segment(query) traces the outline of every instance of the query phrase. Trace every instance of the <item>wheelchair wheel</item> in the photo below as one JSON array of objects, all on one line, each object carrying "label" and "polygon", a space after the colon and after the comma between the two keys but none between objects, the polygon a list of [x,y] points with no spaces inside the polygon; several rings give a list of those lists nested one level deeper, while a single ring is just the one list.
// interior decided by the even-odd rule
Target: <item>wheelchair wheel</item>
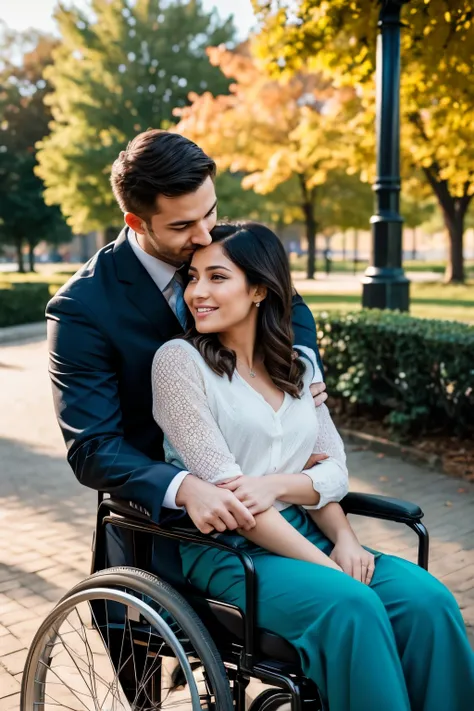
[{"label": "wheelchair wheel", "polygon": [[263,691],[250,703],[249,711],[291,711],[292,706],[291,701],[291,695],[278,689],[271,688]]},{"label": "wheelchair wheel", "polygon": [[191,711],[230,711],[233,705],[229,683],[224,666],[214,643],[200,620],[184,598],[170,586],[152,575],[133,568],[112,568],[93,575],[78,584],[61,600],[44,621],[36,634],[28,654],[22,681],[20,709],[24,711],[57,711],[58,707],[70,711],[157,711],[182,706]]}]

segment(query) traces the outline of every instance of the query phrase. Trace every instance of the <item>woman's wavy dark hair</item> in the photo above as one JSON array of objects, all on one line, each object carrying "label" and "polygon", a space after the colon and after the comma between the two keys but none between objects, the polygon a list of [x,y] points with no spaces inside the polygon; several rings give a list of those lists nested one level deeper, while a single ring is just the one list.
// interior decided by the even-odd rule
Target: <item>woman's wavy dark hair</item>
[{"label": "woman's wavy dark hair", "polygon": [[[261,302],[258,315],[257,340],[259,354],[263,357],[266,368],[272,380],[278,388],[294,397],[299,397],[302,391],[305,366],[293,350],[292,309],[292,297],[293,291],[288,260],[282,244],[276,235],[264,225],[252,222],[228,224],[219,224],[211,231],[212,241],[221,243],[225,255],[244,272],[249,286],[262,286],[267,288],[266,298]],[[185,337],[194,345],[211,369],[220,376],[226,375],[231,379],[236,367],[236,356],[234,351],[222,345],[217,334],[201,334],[193,327]]]}]

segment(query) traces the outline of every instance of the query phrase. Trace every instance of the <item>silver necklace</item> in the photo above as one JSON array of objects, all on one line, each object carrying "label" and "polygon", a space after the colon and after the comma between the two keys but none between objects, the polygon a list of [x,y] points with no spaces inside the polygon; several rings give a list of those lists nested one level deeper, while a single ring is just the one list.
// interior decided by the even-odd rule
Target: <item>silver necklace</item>
[{"label": "silver necklace", "polygon": [[[246,366],[244,367],[248,368],[249,374],[251,378],[255,378],[257,377],[257,373],[255,371],[253,367]],[[237,362],[237,366],[238,368],[238,364]]]}]

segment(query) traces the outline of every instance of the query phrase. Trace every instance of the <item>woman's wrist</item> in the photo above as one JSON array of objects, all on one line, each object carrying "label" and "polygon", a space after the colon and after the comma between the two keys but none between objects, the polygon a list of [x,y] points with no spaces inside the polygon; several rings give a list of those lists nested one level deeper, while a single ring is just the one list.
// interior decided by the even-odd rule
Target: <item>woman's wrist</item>
[{"label": "woman's wrist", "polygon": [[357,541],[357,537],[349,525],[347,527],[343,527],[337,531],[335,537],[334,544],[344,543],[346,541]]},{"label": "woman's wrist", "polygon": [[288,476],[283,474],[271,474],[266,477],[271,488],[272,492],[275,496],[275,500],[279,499],[282,500],[288,493],[288,487],[287,482]]}]

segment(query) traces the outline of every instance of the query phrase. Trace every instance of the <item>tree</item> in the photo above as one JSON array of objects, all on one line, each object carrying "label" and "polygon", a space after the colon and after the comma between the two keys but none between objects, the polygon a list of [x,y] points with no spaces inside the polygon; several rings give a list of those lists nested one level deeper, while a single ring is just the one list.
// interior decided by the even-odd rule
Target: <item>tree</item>
[{"label": "tree", "polygon": [[43,78],[44,69],[51,63],[51,55],[56,40],[38,33],[21,35],[1,28],[0,89],[0,242],[15,245],[20,272],[25,271],[23,249],[26,243],[29,248],[29,269],[34,271],[34,249],[41,240],[56,243],[70,239],[71,235],[57,207],[48,207],[43,199],[44,184],[34,173],[36,162],[35,143],[47,134],[50,115],[43,101],[49,89]]},{"label": "tree", "polygon": [[136,134],[150,127],[158,127],[171,120],[173,107],[186,105],[188,92],[209,89],[219,92],[227,92],[228,82],[216,68],[210,65],[205,52],[207,45],[230,42],[235,34],[231,20],[221,21],[215,12],[204,13],[200,0],[91,0],[89,11],[59,7],[56,16],[63,39],[54,53],[54,63],[46,74],[54,89],[49,101],[53,116],[52,132],[41,144],[39,155],[39,173],[46,183],[47,203],[60,205],[74,231],[79,232],[105,228],[112,224],[120,224],[121,216],[111,192],[109,180],[111,165],[119,153]]},{"label": "tree", "polygon": [[279,186],[274,192],[267,194],[259,194],[248,188],[244,189],[241,184],[246,174],[240,173],[235,173],[225,170],[218,173],[216,180],[216,191],[219,203],[219,214],[222,219],[233,220],[252,220],[266,223],[276,229],[280,225],[290,223],[300,216],[291,203],[291,191],[288,185]]},{"label": "tree", "polygon": [[222,169],[246,173],[241,185],[262,194],[272,193],[278,186],[298,184],[299,206],[304,216],[308,246],[308,278],[313,278],[315,267],[315,238],[317,230],[317,207],[318,191],[325,181],[329,172],[337,166],[344,144],[344,137],[339,128],[338,117],[352,97],[352,92],[340,92],[317,74],[302,71],[288,80],[271,79],[257,67],[245,44],[236,51],[230,51],[223,47],[209,48],[208,53],[212,64],[219,67],[225,76],[235,80],[230,89],[230,95],[213,96],[210,92],[190,94],[191,106],[175,110],[182,119],[175,129],[202,145],[207,152],[215,158]]},{"label": "tree", "polygon": [[[403,9],[401,94],[402,126],[402,144],[405,166],[415,169],[429,185],[441,209],[450,244],[450,257],[445,276],[447,282],[464,281],[463,240],[465,217],[474,193],[474,85],[470,78],[471,69],[474,62],[474,27],[472,3],[467,0],[412,0]],[[322,0],[253,0],[263,28],[256,42],[256,53],[272,72],[298,72],[303,62],[328,73],[337,81],[355,86],[365,94],[366,116],[365,127],[373,136],[374,96],[372,85],[375,63],[375,40],[380,4],[375,0],[333,0],[329,3]]]}]

